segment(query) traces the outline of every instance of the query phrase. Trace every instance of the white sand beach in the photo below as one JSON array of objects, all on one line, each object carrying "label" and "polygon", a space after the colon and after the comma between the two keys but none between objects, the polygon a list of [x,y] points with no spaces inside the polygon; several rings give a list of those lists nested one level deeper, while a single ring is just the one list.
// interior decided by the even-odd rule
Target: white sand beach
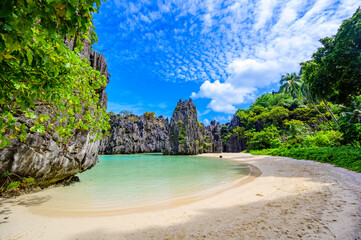
[{"label": "white sand beach", "polygon": [[[144,208],[139,211],[121,212],[99,214],[85,213],[80,215],[71,213],[63,214],[47,213],[41,210],[42,204],[50,197],[47,190],[10,199],[1,199],[0,208],[0,240],[31,239],[97,240],[104,239],[337,239],[350,240],[361,239],[361,174],[327,164],[309,161],[278,157],[258,156],[242,153],[222,153],[223,157],[250,164],[259,169],[259,175],[256,170],[254,175],[234,186],[207,197],[177,203],[170,206]],[[217,157],[221,154],[202,154],[206,156],[212,156]]]}]

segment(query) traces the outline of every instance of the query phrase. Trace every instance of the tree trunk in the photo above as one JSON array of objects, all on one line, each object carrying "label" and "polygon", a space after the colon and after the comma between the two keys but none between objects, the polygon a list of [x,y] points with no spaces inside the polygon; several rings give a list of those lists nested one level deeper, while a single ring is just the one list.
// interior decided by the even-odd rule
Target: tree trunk
[{"label": "tree trunk", "polygon": [[322,113],[323,112],[320,112],[318,108],[313,104],[312,103],[312,107],[324,118],[332,129],[335,130],[334,128],[329,121]]},{"label": "tree trunk", "polygon": [[340,126],[340,125],[336,118],[327,104],[322,96],[321,97],[321,98],[326,108],[335,122],[338,126],[339,128]]}]

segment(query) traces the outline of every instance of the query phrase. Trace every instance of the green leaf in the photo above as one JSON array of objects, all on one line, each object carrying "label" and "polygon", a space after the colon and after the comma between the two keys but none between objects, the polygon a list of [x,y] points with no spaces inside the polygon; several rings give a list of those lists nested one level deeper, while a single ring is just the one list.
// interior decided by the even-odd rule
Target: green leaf
[{"label": "green leaf", "polygon": [[11,182],[7,187],[8,192],[9,191],[14,189],[18,187],[20,187],[18,186],[22,183],[19,181],[15,181]]},{"label": "green leaf", "polygon": [[33,60],[33,56],[30,50],[28,51],[27,52],[27,57],[29,64],[30,65],[31,65]]}]

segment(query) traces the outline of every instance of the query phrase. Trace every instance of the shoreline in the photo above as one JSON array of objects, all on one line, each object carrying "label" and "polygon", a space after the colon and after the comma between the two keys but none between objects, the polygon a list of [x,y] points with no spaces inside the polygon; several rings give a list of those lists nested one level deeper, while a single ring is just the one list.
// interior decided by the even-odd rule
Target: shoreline
[{"label": "shoreline", "polygon": [[[10,202],[4,201],[0,203],[0,239],[137,239],[276,239],[289,237],[295,239],[305,238],[332,239],[356,239],[361,236],[361,174],[332,166],[308,160],[298,160],[282,157],[258,156],[242,153],[222,153],[223,158],[253,165],[263,173],[258,177],[210,196],[184,204],[146,211],[120,214],[116,213],[108,216],[80,216],[75,218],[67,216],[54,216],[34,214],[31,209],[37,206],[41,207],[42,199],[37,199],[33,193],[30,199],[24,200],[27,195],[21,196]],[[216,157],[220,154],[203,154],[201,156]]]},{"label": "shoreline", "polygon": [[[82,210],[63,210],[48,208],[41,206],[32,207],[29,211],[34,214],[43,216],[76,218],[83,217],[96,217],[120,215],[126,214],[151,212],[169,209],[189,204],[209,198],[226,191],[250,182],[262,174],[262,172],[256,167],[250,164],[245,163],[241,163],[232,159],[222,159],[211,156],[211,157],[221,161],[234,161],[239,163],[244,166],[248,167],[249,171],[249,174],[231,182],[207,189],[204,190],[198,193],[188,195],[180,197],[165,199],[158,202],[143,205],[120,208],[114,208],[94,210],[90,209]],[[39,197],[43,197],[48,195],[52,195],[52,191],[56,191],[57,187],[68,187],[66,186],[56,186],[56,187],[43,190],[22,195],[24,199],[30,198],[34,196]],[[6,198],[4,202],[11,201],[11,198]]]}]

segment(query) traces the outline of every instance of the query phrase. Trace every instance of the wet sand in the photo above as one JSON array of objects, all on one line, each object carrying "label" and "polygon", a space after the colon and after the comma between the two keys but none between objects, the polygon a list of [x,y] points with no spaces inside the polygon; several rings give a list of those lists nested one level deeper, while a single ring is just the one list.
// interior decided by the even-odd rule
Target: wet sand
[{"label": "wet sand", "polygon": [[[176,203],[155,207],[146,207],[140,211],[104,213],[65,214],[49,213],[40,210],[42,205],[51,198],[45,191],[8,200],[1,199],[0,206],[0,239],[135,239],[353,239],[361,239],[361,174],[324,164],[311,161],[295,160],[289,158],[262,156],[254,156],[242,153],[223,153],[221,156],[255,166],[254,175],[231,187],[216,191],[212,194],[187,201],[180,200]],[[217,157],[221,154],[202,154],[206,156],[213,156]],[[261,170],[258,175],[257,169]]]}]

